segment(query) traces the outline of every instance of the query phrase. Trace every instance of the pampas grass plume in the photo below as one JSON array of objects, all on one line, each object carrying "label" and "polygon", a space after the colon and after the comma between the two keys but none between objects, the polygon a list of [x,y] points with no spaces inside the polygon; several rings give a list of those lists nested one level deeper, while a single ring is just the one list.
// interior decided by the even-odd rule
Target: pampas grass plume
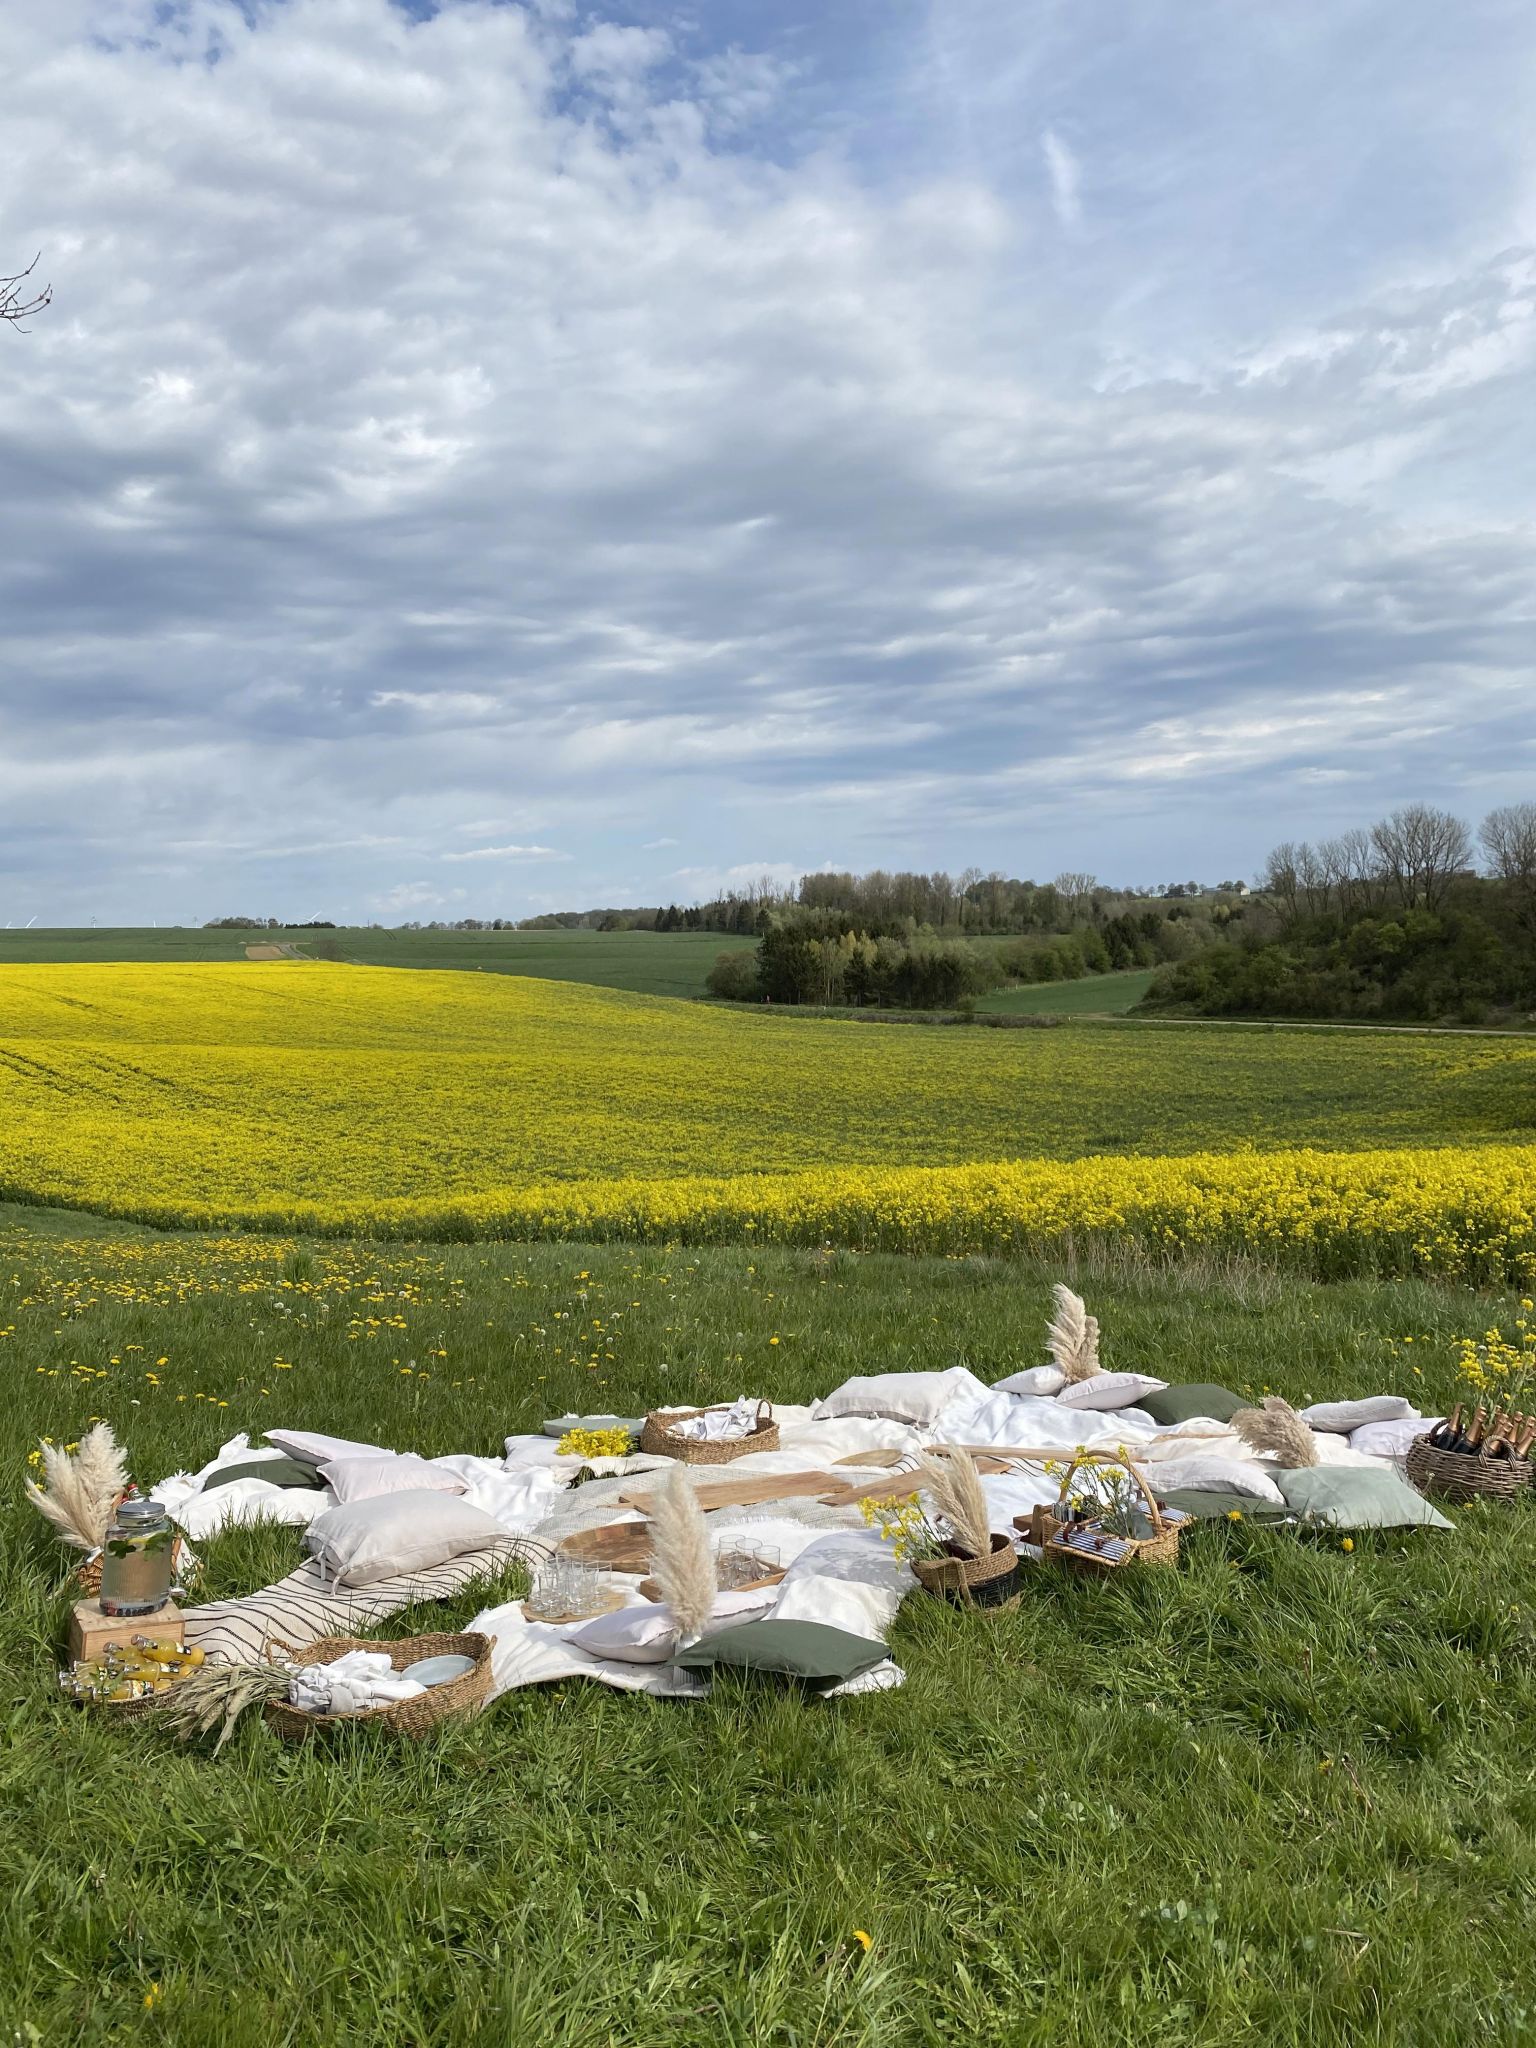
[{"label": "pampas grass plume", "polygon": [[973,1558],[986,1558],[991,1552],[990,1518],[984,1491],[974,1461],[967,1452],[952,1446],[936,1446],[934,1452],[920,1460],[917,1476],[921,1485],[929,1492],[938,1514],[949,1524],[955,1543]]},{"label": "pampas grass plume", "polygon": [[678,1620],[682,1639],[697,1638],[713,1610],[717,1588],[716,1570],[706,1523],[687,1469],[674,1461],[651,1504],[652,1573],[662,1597]]},{"label": "pampas grass plume", "polygon": [[52,1523],[62,1540],[88,1553],[101,1547],[116,1504],[130,1484],[123,1452],[106,1422],[98,1422],[82,1438],[73,1454],[48,1443],[40,1445],[47,1487],[39,1488],[29,1479],[24,1487],[29,1501]]},{"label": "pampas grass plume", "polygon": [[1088,1313],[1083,1299],[1064,1284],[1058,1282],[1054,1288],[1055,1314],[1048,1325],[1047,1342],[1053,1361],[1070,1384],[1092,1377],[1099,1371],[1099,1327],[1097,1319]]},{"label": "pampas grass plume", "polygon": [[1260,1407],[1237,1410],[1232,1417],[1232,1425],[1242,1440],[1259,1453],[1273,1453],[1281,1465],[1294,1468],[1314,1466],[1319,1462],[1313,1431],[1301,1416],[1279,1396],[1268,1396]]}]

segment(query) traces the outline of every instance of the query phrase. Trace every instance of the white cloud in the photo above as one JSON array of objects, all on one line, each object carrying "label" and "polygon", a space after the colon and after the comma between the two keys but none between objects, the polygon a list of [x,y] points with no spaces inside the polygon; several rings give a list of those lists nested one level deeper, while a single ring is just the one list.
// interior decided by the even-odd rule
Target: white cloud
[{"label": "white cloud", "polygon": [[565,861],[571,859],[571,855],[546,846],[509,843],[501,845],[489,845],[466,850],[444,853],[438,857],[445,862],[465,862],[491,860],[544,860]]},{"label": "white cloud", "polygon": [[1081,195],[1081,165],[1076,155],[1054,130],[1046,129],[1041,138],[1041,148],[1048,178],[1053,208],[1062,226],[1073,229],[1080,224],[1082,216]]},{"label": "white cloud", "polygon": [[[638,28],[569,7],[308,0],[246,10],[227,0],[8,0],[1,12],[3,237],[44,253],[56,305],[6,351],[0,389],[0,882],[57,921],[180,911],[189,893],[443,908],[431,883],[394,881],[457,860],[503,911],[563,843],[561,900],[592,901],[635,849],[686,841],[704,895],[770,844],[786,877],[818,861],[830,826],[850,864],[1059,868],[1063,834],[1094,818],[1096,870],[1184,868],[1213,842],[1250,867],[1269,838],[1331,827],[1409,789],[1471,807],[1526,794],[1530,631],[1533,264],[1513,242],[1531,187],[1518,113],[1532,71],[1524,39],[1487,17],[1469,35],[1423,0],[1365,75],[1337,11],[1301,0],[1281,33],[1249,11],[1156,0],[1110,40],[1078,9],[943,9],[940,68],[907,47],[901,9],[839,29],[735,51],[679,7]],[[1040,234],[1042,161],[1058,219],[1075,234]]]},{"label": "white cloud", "polygon": [[397,884],[391,888],[369,899],[369,908],[380,915],[418,912],[445,908],[465,901],[467,892],[461,889],[442,891],[425,882],[418,881]]}]

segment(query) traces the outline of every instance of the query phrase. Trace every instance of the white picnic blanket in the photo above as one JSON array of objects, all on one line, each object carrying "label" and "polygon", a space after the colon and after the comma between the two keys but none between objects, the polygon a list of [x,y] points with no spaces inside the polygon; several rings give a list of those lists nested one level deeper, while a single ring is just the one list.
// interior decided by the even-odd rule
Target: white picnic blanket
[{"label": "white picnic blanket", "polygon": [[[1265,1462],[1227,1425],[1208,1418],[1162,1427],[1136,1406],[1101,1412],[985,1386],[968,1373],[955,1375],[956,1393],[926,1426],[897,1418],[919,1406],[901,1397],[900,1380],[931,1382],[933,1375],[890,1375],[892,1414],[827,1416],[816,1406],[778,1406],[779,1450],[751,1453],[697,1475],[702,1482],[827,1470],[841,1480],[884,1479],[936,1443],[1026,1448],[1069,1456],[1079,1448],[1123,1447],[1150,1466],[1199,1454],[1262,1467]],[[771,1616],[815,1620],[884,1642],[902,1598],[916,1583],[851,1507],[832,1506],[813,1495],[717,1509],[710,1516],[710,1536],[719,1544],[737,1537],[774,1548],[786,1570]],[[465,1483],[465,1495],[535,1559],[583,1529],[642,1519],[639,1511],[620,1502],[637,1475],[672,1462],[642,1455],[587,1461],[560,1454],[547,1434],[507,1435],[501,1458],[465,1452],[432,1459]],[[572,1641],[580,1625],[529,1622],[516,1601],[485,1609],[471,1625],[493,1636],[493,1696],[510,1689],[582,1676],[613,1686],[671,1697],[698,1697],[708,1681],[668,1664],[629,1663],[595,1656]],[[267,1456],[243,1435],[232,1438],[198,1474],[175,1473],[153,1491],[193,1539],[260,1518],[302,1526],[333,1502],[329,1491],[283,1488],[249,1477],[209,1489],[208,1481],[224,1468]],[[1414,1433],[1430,1424],[1411,1410],[1400,1422],[1366,1424],[1351,1437],[1314,1431],[1319,1463],[1399,1467]],[[1024,1547],[1013,1520],[1058,1497],[1059,1477],[1036,1462],[982,1477],[993,1529]],[[301,1431],[279,1431],[280,1444],[308,1455],[369,1455],[391,1450]],[[901,1682],[900,1668],[888,1660],[838,1692],[877,1691]],[[602,1475],[574,1488],[571,1482],[584,1462]],[[735,1408],[756,1418],[757,1402],[744,1396]],[[872,1466],[844,1462],[879,1452]],[[626,1597],[641,1599],[634,1574]]]}]

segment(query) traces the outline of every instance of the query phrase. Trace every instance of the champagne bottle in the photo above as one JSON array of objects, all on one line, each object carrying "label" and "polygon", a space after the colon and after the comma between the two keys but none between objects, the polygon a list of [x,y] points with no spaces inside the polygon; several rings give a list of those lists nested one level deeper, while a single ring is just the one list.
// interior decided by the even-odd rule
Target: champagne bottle
[{"label": "champagne bottle", "polygon": [[1536,1419],[1526,1418],[1514,1446],[1514,1455],[1518,1458],[1525,1459],[1530,1457],[1533,1446],[1536,1446]]},{"label": "champagne bottle", "polygon": [[1468,1455],[1476,1454],[1480,1449],[1486,1426],[1486,1412],[1482,1405],[1478,1405],[1457,1449]]},{"label": "champagne bottle", "polygon": [[1455,1450],[1460,1440],[1460,1428],[1463,1404],[1458,1401],[1448,1417],[1441,1420],[1429,1433],[1428,1442],[1432,1447],[1445,1451]]}]

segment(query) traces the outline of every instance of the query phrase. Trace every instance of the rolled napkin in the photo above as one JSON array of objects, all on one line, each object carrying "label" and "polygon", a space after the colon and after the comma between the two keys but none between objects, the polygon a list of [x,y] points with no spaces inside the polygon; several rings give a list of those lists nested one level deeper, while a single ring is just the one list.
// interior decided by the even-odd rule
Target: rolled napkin
[{"label": "rolled napkin", "polygon": [[739,1439],[748,1435],[756,1428],[758,1417],[758,1404],[747,1397],[739,1397],[729,1408],[714,1408],[692,1417],[667,1425],[668,1433],[686,1439],[715,1441]]},{"label": "rolled napkin", "polygon": [[428,1690],[423,1684],[395,1672],[385,1651],[353,1650],[328,1663],[303,1666],[292,1677],[289,1692],[290,1704],[301,1710],[319,1714],[361,1713],[419,1696]]}]

